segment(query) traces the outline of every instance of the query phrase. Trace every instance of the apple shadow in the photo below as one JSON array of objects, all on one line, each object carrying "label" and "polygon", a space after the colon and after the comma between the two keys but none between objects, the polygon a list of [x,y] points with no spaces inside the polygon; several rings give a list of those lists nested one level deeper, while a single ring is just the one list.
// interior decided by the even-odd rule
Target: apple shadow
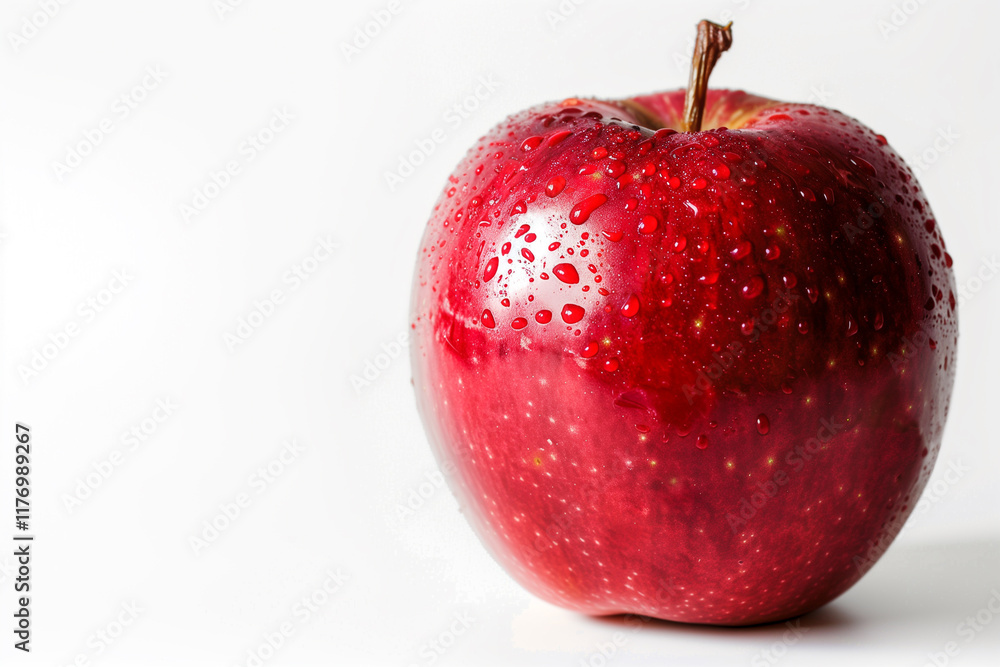
[{"label": "apple shadow", "polygon": [[[817,610],[790,620],[809,630],[812,638],[822,638],[833,643],[857,642],[859,635],[869,641],[882,630],[881,638],[888,639],[902,632],[909,634],[924,632],[936,635],[949,631],[968,616],[985,607],[995,595],[1000,601],[1000,541],[975,541],[937,544],[894,544],[876,565],[853,587],[840,597]],[[643,630],[685,636],[777,640],[788,630],[787,621],[739,627],[699,625],[652,619],[642,623]],[[636,628],[636,619],[628,615],[591,617],[596,623],[631,629]]]},{"label": "apple shadow", "polygon": [[[842,630],[861,622],[847,611],[837,606],[835,602],[814,611],[798,617],[770,623],[742,626],[721,626],[685,623],[646,617],[641,621],[642,629],[674,634],[707,637],[726,637],[733,636],[766,638],[772,636],[779,636],[788,630],[787,622],[795,623],[800,622],[802,626],[812,629],[823,629]],[[639,622],[633,614],[615,614],[614,615],[590,617],[593,621],[625,630],[634,630]]]}]

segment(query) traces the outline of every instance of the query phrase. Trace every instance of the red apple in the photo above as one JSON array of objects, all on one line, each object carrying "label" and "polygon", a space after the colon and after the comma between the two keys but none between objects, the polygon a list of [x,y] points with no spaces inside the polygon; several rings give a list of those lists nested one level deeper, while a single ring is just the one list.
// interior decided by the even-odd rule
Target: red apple
[{"label": "red apple", "polygon": [[867,571],[899,531],[926,484],[939,449],[954,377],[957,338],[955,284],[940,229],[912,172],[879,134],[837,111],[806,104],[784,103],[736,91],[706,89],[707,74],[729,42],[729,29],[702,22],[688,98],[683,90],[612,101],[573,99],[538,106],[510,117],[476,144],[454,172],[434,209],[420,248],[412,304],[412,366],[418,405],[434,451],[470,521],[493,556],[528,590],[552,603],[590,614],[634,613],[683,622],[742,625],[781,620],[813,610],[843,593]]}]

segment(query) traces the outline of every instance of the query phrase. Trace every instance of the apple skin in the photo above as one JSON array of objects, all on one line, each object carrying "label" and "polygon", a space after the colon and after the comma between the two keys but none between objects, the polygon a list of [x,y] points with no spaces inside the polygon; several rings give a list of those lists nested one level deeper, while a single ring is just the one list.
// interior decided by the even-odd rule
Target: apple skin
[{"label": "apple skin", "polygon": [[914,175],[881,136],[837,111],[810,105],[781,103],[736,91],[710,90],[703,132],[672,132],[680,123],[684,90],[616,102],[572,99],[538,106],[510,117],[477,143],[454,172],[434,209],[419,250],[411,309],[411,358],[416,398],[434,453],[473,528],[499,563],[528,590],[551,603],[592,615],[631,613],[690,623],[746,625],[782,620],[814,610],[847,590],[870,568],[898,533],[926,484],[940,446],[954,378],[957,331],[954,277],[940,231]]}]

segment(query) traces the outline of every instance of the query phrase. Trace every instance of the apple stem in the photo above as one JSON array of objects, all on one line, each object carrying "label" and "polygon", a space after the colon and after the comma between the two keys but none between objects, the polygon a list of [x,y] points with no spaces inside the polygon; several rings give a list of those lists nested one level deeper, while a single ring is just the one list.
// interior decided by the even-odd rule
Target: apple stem
[{"label": "apple stem", "polygon": [[732,43],[731,22],[724,27],[707,20],[703,20],[699,22],[688,87],[686,93],[682,123],[684,132],[696,132],[701,130],[709,77],[721,54],[730,48]]}]

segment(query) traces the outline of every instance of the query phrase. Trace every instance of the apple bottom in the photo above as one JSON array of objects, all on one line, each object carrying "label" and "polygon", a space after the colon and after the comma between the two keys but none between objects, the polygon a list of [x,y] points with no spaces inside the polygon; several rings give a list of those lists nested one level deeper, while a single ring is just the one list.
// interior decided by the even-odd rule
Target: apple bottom
[{"label": "apple bottom", "polygon": [[[661,409],[656,391],[628,390],[578,358],[540,351],[479,357],[477,362],[462,361],[448,348],[435,348],[439,359],[418,358],[415,376],[435,453],[475,530],[497,560],[530,592],[557,605],[593,615],[631,613],[675,621],[724,625],[749,625],[783,620],[815,609],[846,591],[875,563],[901,528],[930,474],[941,433],[928,434],[931,409],[913,387],[930,372],[931,359],[914,360],[910,374],[895,374],[887,364],[844,372],[843,382],[798,380],[790,392],[718,395],[709,415],[695,415],[692,430],[680,436]],[[769,417],[770,429],[761,435],[755,423],[762,412]],[[427,400],[436,393],[449,400]]]}]

